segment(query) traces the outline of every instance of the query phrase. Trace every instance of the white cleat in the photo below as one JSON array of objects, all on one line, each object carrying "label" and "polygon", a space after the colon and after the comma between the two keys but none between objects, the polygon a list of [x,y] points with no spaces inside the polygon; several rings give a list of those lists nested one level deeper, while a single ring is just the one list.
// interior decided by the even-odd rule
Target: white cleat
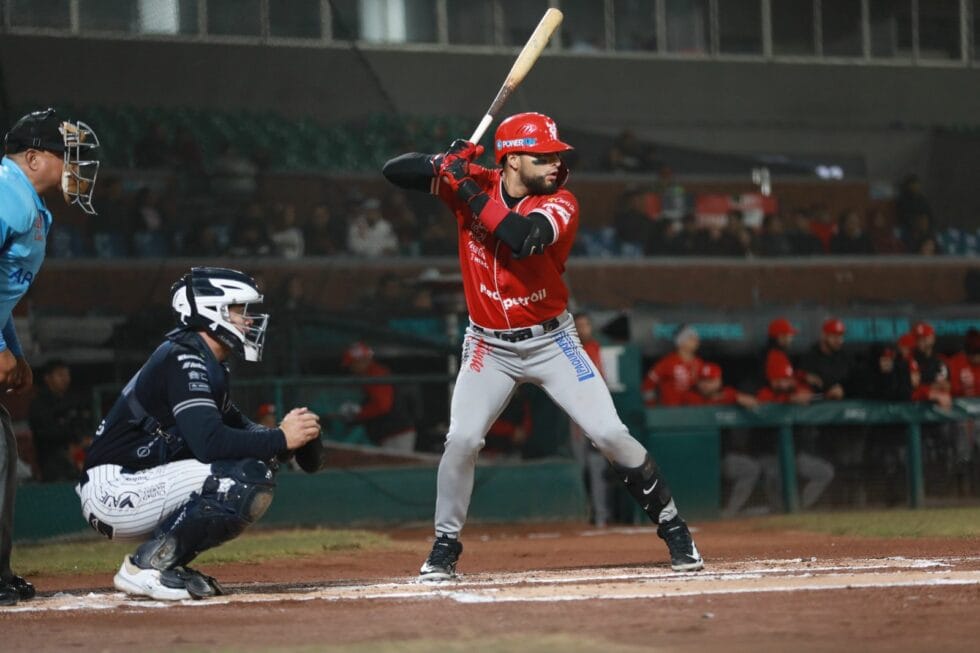
[{"label": "white cleat", "polygon": [[160,600],[175,601],[192,599],[190,593],[183,587],[169,587],[163,584],[160,571],[153,569],[143,569],[133,563],[130,556],[126,556],[119,570],[113,580],[115,588],[131,596],[142,596]]}]

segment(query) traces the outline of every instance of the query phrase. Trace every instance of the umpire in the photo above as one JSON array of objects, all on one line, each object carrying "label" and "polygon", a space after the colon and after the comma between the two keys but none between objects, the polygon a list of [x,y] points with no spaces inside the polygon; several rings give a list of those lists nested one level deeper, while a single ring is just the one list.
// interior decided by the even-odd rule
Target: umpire
[{"label": "umpire", "polygon": [[[131,379],[99,427],[86,455],[86,469],[77,488],[85,521],[107,538],[144,540],[132,555],[127,555],[114,579],[114,586],[127,594],[165,600],[201,598],[224,593],[217,580],[185,566],[200,553],[235,538],[264,514],[275,490],[275,459],[296,450],[301,468],[314,472],[319,463],[319,418],[305,408],[293,408],[276,428],[265,428],[246,418],[230,400],[227,361],[234,352],[253,362],[261,359],[268,316],[249,310],[263,299],[253,279],[242,272],[220,268],[194,268],[172,287],[171,303],[180,323]],[[317,464],[310,468],[306,454],[312,454]]]},{"label": "umpire", "polygon": [[[33,384],[33,373],[23,354],[17,337],[12,311],[38,274],[45,255],[46,239],[52,223],[52,216],[41,196],[59,187],[68,205],[78,205],[88,213],[94,213],[91,201],[99,162],[88,159],[88,154],[98,146],[98,138],[86,124],[63,119],[51,108],[26,114],[7,133],[4,140],[4,156],[0,162],[0,331],[0,391],[22,395]],[[16,479],[17,447],[9,413],[0,405],[0,419],[3,435],[0,439],[0,605],[12,605],[35,595],[34,587],[11,570],[12,530]]]}]

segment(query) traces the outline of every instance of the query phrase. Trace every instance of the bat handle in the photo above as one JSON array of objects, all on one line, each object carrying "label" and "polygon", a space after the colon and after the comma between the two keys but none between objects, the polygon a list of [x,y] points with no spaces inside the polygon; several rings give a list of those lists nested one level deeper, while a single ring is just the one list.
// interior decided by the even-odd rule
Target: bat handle
[{"label": "bat handle", "polygon": [[482,119],[469,140],[471,143],[477,144],[483,136],[487,129],[493,121],[493,116],[487,113]]}]

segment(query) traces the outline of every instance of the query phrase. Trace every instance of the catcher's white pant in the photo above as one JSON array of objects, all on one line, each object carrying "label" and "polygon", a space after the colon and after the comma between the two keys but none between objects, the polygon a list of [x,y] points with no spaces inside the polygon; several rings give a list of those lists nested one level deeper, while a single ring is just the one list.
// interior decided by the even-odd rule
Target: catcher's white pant
[{"label": "catcher's white pant", "polygon": [[605,457],[616,464],[630,468],[641,466],[647,451],[629,432],[618,416],[606,384],[582,348],[571,315],[566,312],[560,316],[558,328],[545,334],[540,327],[534,327],[534,337],[518,342],[509,342],[494,336],[492,331],[470,325],[464,339],[461,364],[451,403],[450,425],[439,467],[435,523],[436,535],[458,536],[463,527],[472,493],[476,460],[490,426],[506,407],[518,385],[525,382],[539,385],[577,423]]},{"label": "catcher's white pant", "polygon": [[100,465],[88,470],[88,482],[75,488],[81,502],[82,514],[88,523],[111,539],[140,539],[150,535],[160,523],[189,501],[193,493],[200,492],[205,481],[211,474],[211,465],[192,459],[174,462],[135,472],[127,472],[117,465]]}]

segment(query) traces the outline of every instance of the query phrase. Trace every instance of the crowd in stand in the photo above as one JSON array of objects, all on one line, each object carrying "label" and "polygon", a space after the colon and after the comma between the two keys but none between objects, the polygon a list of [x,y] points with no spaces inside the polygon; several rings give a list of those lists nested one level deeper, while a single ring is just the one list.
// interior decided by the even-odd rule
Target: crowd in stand
[{"label": "crowd in stand", "polygon": [[[841,319],[829,318],[822,325],[819,338],[795,363],[787,352],[798,330],[787,320],[779,317],[768,324],[768,345],[759,360],[757,374],[725,386],[722,367],[697,356],[700,343],[697,331],[685,326],[675,336],[675,350],[657,361],[646,373],[641,390],[647,406],[698,406],[727,404],[753,408],[763,403],[807,405],[817,401],[838,401],[846,399],[927,402],[948,409],[956,397],[980,397],[980,332],[972,329],[966,334],[961,351],[946,357],[935,352],[936,332],[928,322],[918,322],[895,343],[873,347],[863,358],[843,348],[847,330]],[[839,462],[864,464],[870,460],[868,432],[864,430],[820,443],[820,430],[809,426],[797,439],[796,468],[804,483],[800,502],[805,508],[814,505],[836,475],[831,458]],[[723,460],[723,473],[733,484],[725,510],[731,516],[743,508],[759,478],[765,475],[770,493],[778,495],[778,465],[772,443],[751,433],[736,431],[728,442]],[[971,463],[980,444],[971,424],[935,424],[935,438],[944,443],[937,446],[950,460],[950,470]]]},{"label": "crowd in stand", "polygon": [[[137,171],[164,173],[156,176],[125,175],[102,179],[94,202],[99,214],[58,216],[59,227],[49,240],[50,257],[135,257],[188,256],[275,257],[291,259],[307,256],[430,256],[455,254],[455,228],[432,198],[394,191],[375,198],[358,187],[324,181],[317,202],[263,201],[262,186],[271,165],[262,152],[244,154],[230,141],[220,141],[209,158],[187,128],[171,136],[162,126],[152,123],[132,151],[132,164]],[[602,227],[595,228],[596,216],[584,216],[575,254],[582,256],[699,256],[752,257],[895,254],[937,255],[948,249],[936,233],[932,210],[914,175],[900,182],[892,210],[846,210],[835,216],[826,206],[784,207],[768,212],[732,210],[710,216],[697,209],[696,199],[675,181],[652,147],[626,132],[618,136],[600,159],[599,168],[611,173],[640,173],[653,179],[649,187],[624,191]]]}]

